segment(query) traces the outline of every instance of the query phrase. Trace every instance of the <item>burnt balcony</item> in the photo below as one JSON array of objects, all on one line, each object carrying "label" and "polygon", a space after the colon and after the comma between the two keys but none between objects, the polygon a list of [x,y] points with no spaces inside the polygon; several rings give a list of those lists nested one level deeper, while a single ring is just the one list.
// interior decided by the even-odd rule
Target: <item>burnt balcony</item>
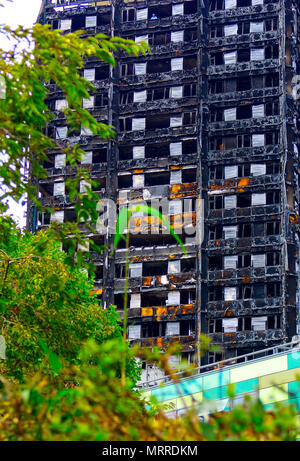
[{"label": "burnt balcony", "polygon": [[253,279],[258,279],[262,280],[271,279],[275,278],[282,277],[285,271],[281,265],[279,266],[251,267],[239,268],[235,269],[213,270],[208,270],[208,281],[212,281],[225,282],[227,281],[240,283],[240,282],[246,280],[253,281]]},{"label": "burnt balcony", "polygon": [[242,72],[247,72],[251,75],[255,73],[258,70],[270,69],[277,70],[279,69],[280,63],[279,59],[265,59],[267,60],[256,61],[242,62],[234,64],[230,64],[224,65],[226,64],[217,65],[213,66],[213,65],[208,66],[208,76],[218,75],[231,74],[236,74],[237,77]]},{"label": "burnt balcony", "polygon": [[223,131],[228,130],[232,130],[237,131],[251,129],[255,128],[259,128],[263,130],[269,127],[273,127],[279,125],[283,119],[279,116],[267,116],[269,117],[253,118],[232,121],[228,121],[214,122],[210,123],[209,125],[211,132]]},{"label": "burnt balcony", "polygon": [[280,249],[283,242],[281,235],[275,235],[273,236],[252,237],[238,238],[234,238],[226,239],[222,238],[208,241],[207,246],[207,251],[219,251],[224,252],[222,251],[231,249],[236,251],[237,247],[241,252],[243,249],[250,248],[248,249],[257,248],[255,249],[270,247],[275,250]]},{"label": "burnt balcony", "polygon": [[[149,276],[130,278],[129,283],[129,289],[132,290],[137,289],[141,289],[142,291],[151,289],[156,288],[168,290],[176,288],[181,288],[186,287],[188,288],[196,286],[196,272],[189,272],[191,273],[172,274],[157,276]],[[115,291],[124,292],[125,288],[125,279],[121,279],[115,278]]]},{"label": "burnt balcony", "polygon": [[263,219],[268,216],[273,215],[278,215],[281,211],[281,207],[278,203],[274,205],[265,205],[260,206],[260,205],[242,208],[225,209],[213,210],[208,211],[208,218],[210,221],[217,220],[230,220],[240,218],[247,218],[251,219],[253,217],[259,217]]},{"label": "burnt balcony", "polygon": [[257,314],[260,313],[264,313],[268,310],[273,309],[282,310],[283,302],[282,297],[268,297],[266,298],[262,298],[242,299],[231,301],[209,301],[207,304],[207,314],[211,317],[219,317],[221,313],[234,316],[235,315],[243,315],[250,314],[254,312]]},{"label": "burnt balcony", "polygon": [[193,97],[184,97],[179,99],[170,98],[162,99],[154,101],[142,102],[135,103],[123,105],[120,105],[120,114],[135,113],[133,114],[142,113],[146,112],[148,116],[152,110],[155,114],[155,112],[160,113],[164,110],[168,111],[177,110],[179,106],[185,108],[198,108],[199,98],[195,96]]},{"label": "burnt balcony", "polygon": [[147,338],[143,338],[139,339],[129,340],[131,345],[138,344],[142,347],[159,347],[164,348],[171,344],[178,343],[181,345],[181,352],[192,352],[195,348],[196,339],[194,334],[189,336],[181,336],[167,337]]},{"label": "burnt balcony", "polygon": [[228,149],[216,150],[210,150],[208,154],[208,162],[215,162],[219,163],[221,159],[229,159],[232,161],[243,158],[246,160],[253,159],[261,160],[263,158],[264,162],[265,161],[273,159],[281,154],[282,150],[282,146],[274,144],[272,145],[257,147],[248,147]]},{"label": "burnt balcony", "polygon": [[266,187],[276,183],[277,187],[281,180],[281,174],[274,174],[272,175],[266,175],[245,177],[225,179],[210,180],[208,186],[209,190],[213,190],[224,189],[227,191],[229,190],[238,192],[241,188],[249,192],[256,191],[257,187],[264,186],[266,191]]},{"label": "burnt balcony", "polygon": [[169,157],[158,156],[161,154],[158,152],[157,157],[149,158],[137,159],[119,160],[118,167],[119,171],[125,170],[127,171],[131,169],[149,168],[156,168],[161,167],[167,168],[171,165],[178,165],[178,162],[183,165],[192,165],[192,166],[196,163],[197,159],[197,153],[183,154],[179,156]]},{"label": "burnt balcony", "polygon": [[212,24],[216,21],[219,23],[224,20],[224,22],[230,19],[242,20],[251,19],[257,19],[258,15],[264,17],[271,13],[278,12],[280,7],[278,2],[274,2],[266,5],[258,5],[245,7],[231,8],[233,9],[210,11],[209,14],[209,19]]},{"label": "burnt balcony", "polygon": [[236,101],[240,101],[244,99],[250,100],[253,99],[259,99],[263,100],[264,98],[271,97],[280,97],[280,92],[279,88],[273,87],[275,88],[267,88],[253,89],[244,91],[228,92],[214,94],[210,94],[208,99],[210,103],[230,103],[228,102],[236,103]]},{"label": "burnt balcony", "polygon": [[247,331],[231,333],[220,333],[208,334],[208,336],[211,340],[213,344],[221,344],[227,346],[234,344],[236,348],[239,347],[248,345],[255,346],[261,345],[265,345],[270,342],[276,341],[277,342],[282,342],[285,337],[284,332],[280,329],[274,329],[276,330],[256,331]]},{"label": "burnt balcony", "polygon": [[210,49],[218,47],[222,47],[229,45],[235,45],[239,46],[243,44],[248,44],[252,43],[272,41],[272,45],[279,40],[279,35],[278,31],[270,31],[266,32],[258,32],[241,35],[232,35],[225,37],[221,37],[210,39],[209,44]]},{"label": "burnt balcony", "polygon": [[[158,321],[162,320],[166,321],[173,320],[179,321],[183,318],[186,320],[192,320],[195,318],[196,308],[194,304],[179,304],[181,305],[167,306],[155,306],[151,307],[131,308],[127,309],[127,314],[129,319],[138,319],[142,318],[142,321]],[[124,314],[122,310],[118,310],[121,320],[123,320]]]}]

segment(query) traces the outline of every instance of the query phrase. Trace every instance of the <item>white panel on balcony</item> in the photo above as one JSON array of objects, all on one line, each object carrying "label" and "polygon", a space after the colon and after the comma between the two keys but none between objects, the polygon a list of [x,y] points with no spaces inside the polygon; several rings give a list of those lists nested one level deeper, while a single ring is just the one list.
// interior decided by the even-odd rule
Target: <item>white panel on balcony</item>
[{"label": "white panel on balcony", "polygon": [[180,142],[178,143],[170,143],[170,156],[173,156],[182,155],[182,143]]},{"label": "white panel on balcony", "polygon": [[135,104],[137,102],[146,102],[147,98],[147,91],[146,90],[142,91],[134,92],[134,100]]},{"label": "white panel on balcony", "polygon": [[84,72],[84,78],[88,81],[95,81],[95,68],[91,68],[93,69],[85,69]]},{"label": "white panel on balcony", "polygon": [[142,75],[146,74],[146,63],[135,63],[134,65],[135,71],[135,75]]},{"label": "white panel on balcony", "polygon": [[178,356],[173,355],[169,357],[168,362],[169,365],[171,369],[177,368],[180,362],[180,357]]},{"label": "white panel on balcony", "polygon": [[68,127],[57,127],[56,130],[56,139],[66,139],[68,132]]},{"label": "white panel on balcony", "polygon": [[253,330],[256,331],[264,331],[266,330],[267,316],[262,316],[264,317],[255,317],[251,319],[251,325]]},{"label": "white panel on balcony", "polygon": [[93,136],[94,134],[89,128],[81,127],[81,135],[84,136]]},{"label": "white panel on balcony", "polygon": [[225,196],[224,199],[224,208],[227,209],[231,209],[236,208],[237,204],[237,199],[236,195],[232,195],[228,196]]},{"label": "white panel on balcony", "polygon": [[254,268],[265,267],[266,265],[266,255],[264,254],[252,254],[251,257],[251,263]]},{"label": "white panel on balcony", "polygon": [[261,147],[265,145],[265,138],[264,134],[253,134],[252,137],[252,147]]},{"label": "white panel on balcony", "polygon": [[171,117],[170,120],[170,127],[177,127],[182,126],[182,116],[178,117]]},{"label": "white panel on balcony", "polygon": [[177,31],[171,32],[171,42],[180,42],[184,41],[184,32],[182,29],[181,31]]},{"label": "white panel on balcony", "polygon": [[55,168],[61,168],[65,166],[66,164],[66,154],[58,154],[56,155],[55,156]]},{"label": "white panel on balcony", "polygon": [[82,244],[78,243],[78,248],[77,246],[78,251],[86,252],[89,251],[90,247],[90,243],[87,241],[85,241],[84,244]]},{"label": "white panel on balcony", "polygon": [[236,255],[231,255],[229,256],[224,256],[224,269],[235,269],[237,268],[238,256]]},{"label": "white panel on balcony", "polygon": [[86,16],[85,21],[85,27],[87,28],[92,27],[96,27],[97,25],[97,16]]},{"label": "white panel on balcony", "polygon": [[136,43],[141,42],[143,41],[148,43],[148,34],[144,35],[138,36],[135,37],[135,41]]},{"label": "white panel on balcony", "polygon": [[166,329],[166,336],[179,336],[180,332],[180,326],[179,322],[167,322]]},{"label": "white panel on balcony", "polygon": [[137,9],[136,14],[136,20],[138,21],[143,20],[147,20],[148,18],[148,8],[143,8],[141,9]]},{"label": "white panel on balcony", "polygon": [[81,181],[80,182],[80,193],[85,194],[89,188],[90,190],[91,188],[91,184],[84,180],[83,180]]},{"label": "white panel on balcony", "polygon": [[234,178],[238,177],[238,166],[236,165],[231,165],[229,166],[225,166],[224,171],[225,180],[226,179]]},{"label": "white panel on balcony", "polygon": [[143,263],[133,263],[135,264],[131,264],[129,268],[130,273],[130,277],[133,278],[138,277],[142,277]]},{"label": "white panel on balcony", "polygon": [[132,121],[132,131],[146,130],[145,129],[146,123],[146,119],[144,118],[137,118],[139,119],[133,118]]},{"label": "white panel on balcony", "polygon": [[184,7],[183,3],[178,4],[172,5],[172,16],[179,15],[183,15],[184,13]]},{"label": "white panel on balcony", "polygon": [[255,176],[265,175],[266,173],[266,164],[251,164],[250,170],[252,175]]},{"label": "white panel on balcony", "polygon": [[255,118],[261,118],[265,116],[264,112],[264,104],[259,104],[261,105],[256,105],[252,106],[252,117]]},{"label": "white panel on balcony", "polygon": [[57,182],[59,183],[54,183],[53,195],[56,196],[61,196],[65,195],[65,183],[63,182]]},{"label": "white panel on balcony", "polygon": [[225,65],[234,64],[236,64],[237,60],[237,52],[235,51],[231,52],[224,53],[224,61]]},{"label": "white panel on balcony", "polygon": [[224,120],[227,121],[235,121],[236,119],[236,108],[232,108],[224,110]]},{"label": "white panel on balcony", "polygon": [[263,32],[264,30],[264,22],[262,21],[258,22],[251,22],[250,25],[250,33]]},{"label": "white panel on balcony", "polygon": [[51,219],[50,217],[51,222],[63,223],[64,221],[64,211],[62,210],[58,211],[56,211],[51,214]]},{"label": "white panel on balcony", "polygon": [[176,274],[181,272],[181,261],[179,260],[174,260],[172,261],[168,261],[168,274]]},{"label": "white panel on balcony", "polygon": [[63,19],[65,20],[60,20],[60,22],[59,29],[63,31],[71,30],[72,24],[72,20],[70,19]]},{"label": "white panel on balcony", "polygon": [[145,158],[145,146],[133,146],[133,159],[141,159]]},{"label": "white panel on balcony", "polygon": [[236,8],[236,4],[237,4],[236,0],[225,0],[225,9],[228,10],[226,9],[231,9]]},{"label": "white panel on balcony", "polygon": [[264,0],[252,0],[252,6],[259,5],[263,5]]},{"label": "white panel on balcony", "polygon": [[181,184],[182,182],[182,170],[175,170],[170,172],[170,184]]},{"label": "white panel on balcony", "polygon": [[238,25],[236,24],[231,24],[229,25],[225,25],[224,28],[224,33],[225,37],[235,35],[237,35]]},{"label": "white panel on balcony", "polygon": [[265,59],[264,54],[264,48],[252,48],[251,51],[251,61],[258,61],[263,60]]},{"label": "white panel on balcony", "polygon": [[175,87],[171,87],[170,92],[170,98],[178,99],[183,97],[183,87],[181,86],[177,86]]},{"label": "white panel on balcony", "polygon": [[225,226],[223,227],[224,235],[224,239],[227,240],[225,239],[237,238],[237,226]]},{"label": "white panel on balcony", "polygon": [[83,108],[85,109],[89,109],[94,108],[95,97],[93,96],[89,97],[91,98],[84,98],[83,101]]},{"label": "white panel on balcony", "polygon": [[238,325],[238,318],[225,318],[227,319],[222,319],[222,326],[225,334],[226,333],[233,333],[237,331]]},{"label": "white panel on balcony", "polygon": [[169,203],[169,214],[172,215],[182,214],[182,201],[180,200],[170,200]]},{"label": "white panel on balcony", "polygon": [[252,196],[252,206],[259,205],[265,205],[266,203],[266,193],[253,193]]},{"label": "white panel on balcony", "polygon": [[91,151],[87,151],[83,156],[81,162],[81,164],[92,164],[93,156],[93,152]]},{"label": "white panel on balcony", "polygon": [[178,291],[171,291],[173,292],[168,292],[168,298],[166,302],[167,305],[179,305],[180,303],[180,292]]},{"label": "white panel on balcony", "polygon": [[141,306],[141,295],[139,294],[131,294],[130,301],[130,308],[140,308]]},{"label": "white panel on balcony", "polygon": [[237,288],[235,287],[225,287],[224,290],[224,300],[227,301],[233,301],[237,299]]},{"label": "white panel on balcony", "polygon": [[144,187],[145,178],[143,174],[141,175],[133,175],[133,188],[135,189],[139,189]]},{"label": "white panel on balcony", "polygon": [[171,59],[171,69],[172,71],[183,70],[183,58],[175,58]]},{"label": "white panel on balcony", "polygon": [[55,110],[57,111],[61,111],[67,108],[68,108],[68,103],[66,99],[60,99],[55,101]]},{"label": "white panel on balcony", "polygon": [[141,337],[141,325],[130,325],[128,329],[128,339],[130,340],[136,339],[140,339]]}]

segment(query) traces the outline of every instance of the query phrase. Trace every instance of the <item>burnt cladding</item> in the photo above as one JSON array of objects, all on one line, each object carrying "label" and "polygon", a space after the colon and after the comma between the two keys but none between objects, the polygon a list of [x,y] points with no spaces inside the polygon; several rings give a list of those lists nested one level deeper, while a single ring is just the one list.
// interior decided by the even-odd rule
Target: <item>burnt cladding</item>
[{"label": "burnt cladding", "polygon": [[[134,215],[135,233],[130,234],[130,260],[129,301],[129,340],[143,345],[164,347],[175,340],[182,343],[182,357],[201,364],[197,346],[201,332],[210,336],[213,343],[222,346],[223,352],[206,354],[203,363],[234,357],[288,341],[297,333],[298,303],[298,258],[299,250],[298,227],[298,109],[296,92],[298,68],[298,2],[261,0],[166,0],[79,2],[81,1],[46,1],[39,20],[67,33],[83,28],[90,35],[102,32],[149,43],[152,52],[139,57],[120,56],[115,69],[91,57],[85,64],[84,76],[94,84],[98,93],[82,103],[98,120],[114,124],[117,129],[117,138],[107,143],[83,130],[72,137],[87,152],[82,162],[90,167],[91,177],[97,180],[99,197],[107,197],[122,203],[168,199],[168,208],[165,213],[185,244],[187,255],[152,217]],[[42,228],[53,220],[66,221],[74,219],[74,205],[65,193],[65,180],[69,173],[64,156],[50,153],[47,165],[49,176],[39,184],[44,203],[55,204],[56,212],[51,216],[39,213],[37,227]],[[108,252],[94,257],[97,266],[95,288],[103,306],[116,305],[122,317],[125,282],[125,248],[119,247],[113,260],[107,258]],[[47,133],[57,139],[68,139],[68,130],[61,111],[65,104],[63,96],[55,85],[49,84],[48,103],[56,115]],[[111,250],[114,236],[94,234],[88,236]],[[156,369],[144,367],[143,380],[159,376]],[[34,227],[33,210],[28,207],[28,228]],[[196,227],[202,238],[193,238],[190,229]]]}]

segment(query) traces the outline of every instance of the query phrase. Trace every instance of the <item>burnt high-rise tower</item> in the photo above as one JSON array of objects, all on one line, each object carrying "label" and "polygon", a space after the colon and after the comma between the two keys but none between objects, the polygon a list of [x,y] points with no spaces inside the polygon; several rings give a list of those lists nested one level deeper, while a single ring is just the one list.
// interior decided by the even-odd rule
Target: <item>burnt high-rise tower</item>
[{"label": "burnt high-rise tower", "polygon": [[[129,339],[143,344],[163,346],[178,339],[182,344],[182,354],[190,360],[199,360],[194,348],[202,332],[224,348],[223,357],[232,357],[288,341],[297,333],[299,300],[298,289],[299,240],[298,235],[299,192],[297,77],[299,70],[299,2],[295,0],[189,0],[93,1],[49,0],[44,2],[39,20],[67,32],[85,28],[87,34],[104,33],[149,43],[152,52],[145,57],[120,56],[115,69],[91,57],[86,63],[83,75],[94,84],[97,94],[82,103],[99,119],[117,127],[117,138],[107,143],[83,130],[75,139],[87,153],[82,162],[90,167],[91,175],[99,184],[99,197],[107,197],[121,204],[129,200],[149,202],[165,198],[169,201],[168,217],[176,230],[183,228],[182,238],[187,250],[186,256],[172,237],[163,233],[132,233],[130,239],[129,321]],[[50,205],[55,205],[56,211],[51,217],[41,214],[36,224],[32,207],[28,208],[28,225],[30,229],[41,228],[53,220],[64,221],[75,219],[73,206],[65,192],[65,179],[75,172],[65,164],[65,156],[49,153],[48,180],[42,180],[42,190],[53,197],[42,199]],[[115,304],[122,311],[125,282],[125,249],[120,247],[111,261],[104,254],[95,258],[97,272],[95,288],[101,296],[103,305]],[[57,116],[48,128],[49,134],[63,141],[68,138],[68,130],[61,109],[66,106],[63,95],[55,85],[49,85],[48,103]],[[183,217],[189,219],[191,226],[199,226],[198,198],[204,223],[203,242],[191,239],[188,226],[182,226]],[[158,224],[149,217],[136,215],[136,226],[144,229]],[[96,234],[90,238],[111,248],[113,236]],[[222,359],[222,354],[210,354],[204,359],[211,362]],[[154,370],[144,369],[144,378],[153,376]]]}]

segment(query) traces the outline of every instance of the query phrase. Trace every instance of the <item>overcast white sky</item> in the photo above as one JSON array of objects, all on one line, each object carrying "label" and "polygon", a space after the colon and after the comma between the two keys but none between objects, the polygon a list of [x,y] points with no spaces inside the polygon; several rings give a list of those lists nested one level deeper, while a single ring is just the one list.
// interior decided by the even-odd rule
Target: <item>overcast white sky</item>
[{"label": "overcast white sky", "polygon": [[[37,18],[40,7],[42,3],[42,0],[14,0],[10,3],[2,0],[0,0],[0,3],[4,4],[4,7],[0,8],[0,24],[6,24],[14,28],[20,25],[27,27],[31,27],[35,22]],[[14,203],[10,203],[10,213],[18,224],[21,227],[25,226],[26,220],[25,222],[24,215],[25,207],[19,206]],[[6,49],[9,47],[9,43],[0,35],[0,47]]]}]

